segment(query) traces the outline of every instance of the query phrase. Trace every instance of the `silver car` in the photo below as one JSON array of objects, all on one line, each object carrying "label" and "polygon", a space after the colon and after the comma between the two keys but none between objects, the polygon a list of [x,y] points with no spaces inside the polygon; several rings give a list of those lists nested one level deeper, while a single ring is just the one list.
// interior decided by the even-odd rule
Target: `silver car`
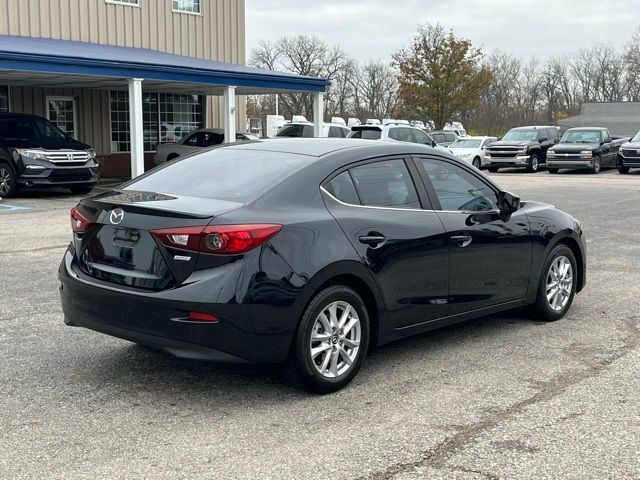
[{"label": "silver car", "polygon": [[[188,134],[176,142],[164,143],[159,143],[156,148],[156,153],[154,157],[155,164],[158,165],[182,156],[199,151],[199,150],[224,143],[224,129],[201,129]],[[248,141],[259,140],[258,136],[248,133],[236,133],[236,141]]]}]

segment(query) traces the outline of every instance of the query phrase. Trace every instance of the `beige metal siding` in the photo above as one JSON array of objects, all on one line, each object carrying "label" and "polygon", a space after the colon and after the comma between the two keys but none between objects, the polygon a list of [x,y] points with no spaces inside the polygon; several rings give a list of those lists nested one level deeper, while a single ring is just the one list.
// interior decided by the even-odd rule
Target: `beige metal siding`
[{"label": "beige metal siding", "polygon": [[[147,48],[200,58],[245,64],[245,0],[201,0],[202,13],[198,15],[173,12],[171,0],[140,0],[140,7],[108,3],[104,0],[0,0],[0,34],[4,34],[74,40],[106,44]],[[81,138],[105,153],[109,153],[109,115],[108,92],[75,91],[74,95],[78,97],[79,126]],[[51,89],[11,87],[11,104],[13,110],[44,114],[44,99]],[[208,126],[222,126],[221,98],[210,97],[207,102],[206,118]],[[238,97],[238,128],[243,130],[246,111],[244,98]]]}]

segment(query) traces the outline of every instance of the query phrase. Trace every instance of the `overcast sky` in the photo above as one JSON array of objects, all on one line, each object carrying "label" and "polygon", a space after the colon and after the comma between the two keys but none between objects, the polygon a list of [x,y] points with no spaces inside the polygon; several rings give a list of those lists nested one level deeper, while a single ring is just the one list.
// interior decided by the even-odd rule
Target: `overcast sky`
[{"label": "overcast sky", "polygon": [[274,40],[284,35],[312,34],[329,43],[340,45],[352,57],[361,61],[375,59],[388,60],[394,51],[409,44],[418,24],[439,22],[489,52],[499,48],[522,58],[534,56],[540,60],[570,52],[597,42],[606,43],[621,48],[640,24],[637,14],[640,0],[481,0],[246,0],[247,59],[260,40]]}]

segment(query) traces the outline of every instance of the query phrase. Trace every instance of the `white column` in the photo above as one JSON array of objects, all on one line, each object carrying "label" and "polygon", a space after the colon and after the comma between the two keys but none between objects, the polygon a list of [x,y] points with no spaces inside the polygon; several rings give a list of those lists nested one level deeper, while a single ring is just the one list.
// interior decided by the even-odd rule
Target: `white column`
[{"label": "white column", "polygon": [[134,178],[144,173],[144,149],[143,128],[142,79],[137,78],[128,79],[129,103],[130,137],[131,171],[131,176]]},{"label": "white column", "polygon": [[236,141],[236,105],[235,86],[227,86],[224,90],[224,125],[225,143],[231,143]]},{"label": "white column", "polygon": [[320,137],[322,133],[324,114],[324,92],[318,92],[313,94],[314,95],[313,102],[314,128],[314,137]]}]

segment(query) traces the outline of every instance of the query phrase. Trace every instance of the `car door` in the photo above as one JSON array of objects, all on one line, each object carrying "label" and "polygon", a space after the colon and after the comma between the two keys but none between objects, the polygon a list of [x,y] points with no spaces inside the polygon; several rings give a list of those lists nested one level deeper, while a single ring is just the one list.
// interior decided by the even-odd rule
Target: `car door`
[{"label": "car door", "polygon": [[379,288],[388,311],[393,327],[400,328],[439,318],[446,314],[449,276],[448,248],[444,235],[444,229],[437,213],[432,210],[424,187],[413,164],[400,156],[359,163],[337,174],[324,183],[323,188],[327,193],[326,202],[328,208],[371,273]]},{"label": "car door", "polygon": [[527,216],[521,210],[509,216],[500,213],[497,206],[497,190],[477,172],[454,161],[418,156],[415,160],[433,204],[444,226],[448,242],[450,265],[449,291],[450,315],[471,311],[524,298],[527,293],[531,267],[532,241]]},{"label": "car door", "polygon": [[549,148],[555,144],[552,137],[553,133],[549,131],[550,129],[541,129],[538,133],[538,140],[540,144],[541,152],[540,162],[546,162],[546,155]]},{"label": "car door", "polygon": [[617,158],[617,153],[612,145],[612,140],[608,131],[606,130],[601,132],[601,141],[603,142],[602,147],[602,166],[614,166],[616,162]]}]

